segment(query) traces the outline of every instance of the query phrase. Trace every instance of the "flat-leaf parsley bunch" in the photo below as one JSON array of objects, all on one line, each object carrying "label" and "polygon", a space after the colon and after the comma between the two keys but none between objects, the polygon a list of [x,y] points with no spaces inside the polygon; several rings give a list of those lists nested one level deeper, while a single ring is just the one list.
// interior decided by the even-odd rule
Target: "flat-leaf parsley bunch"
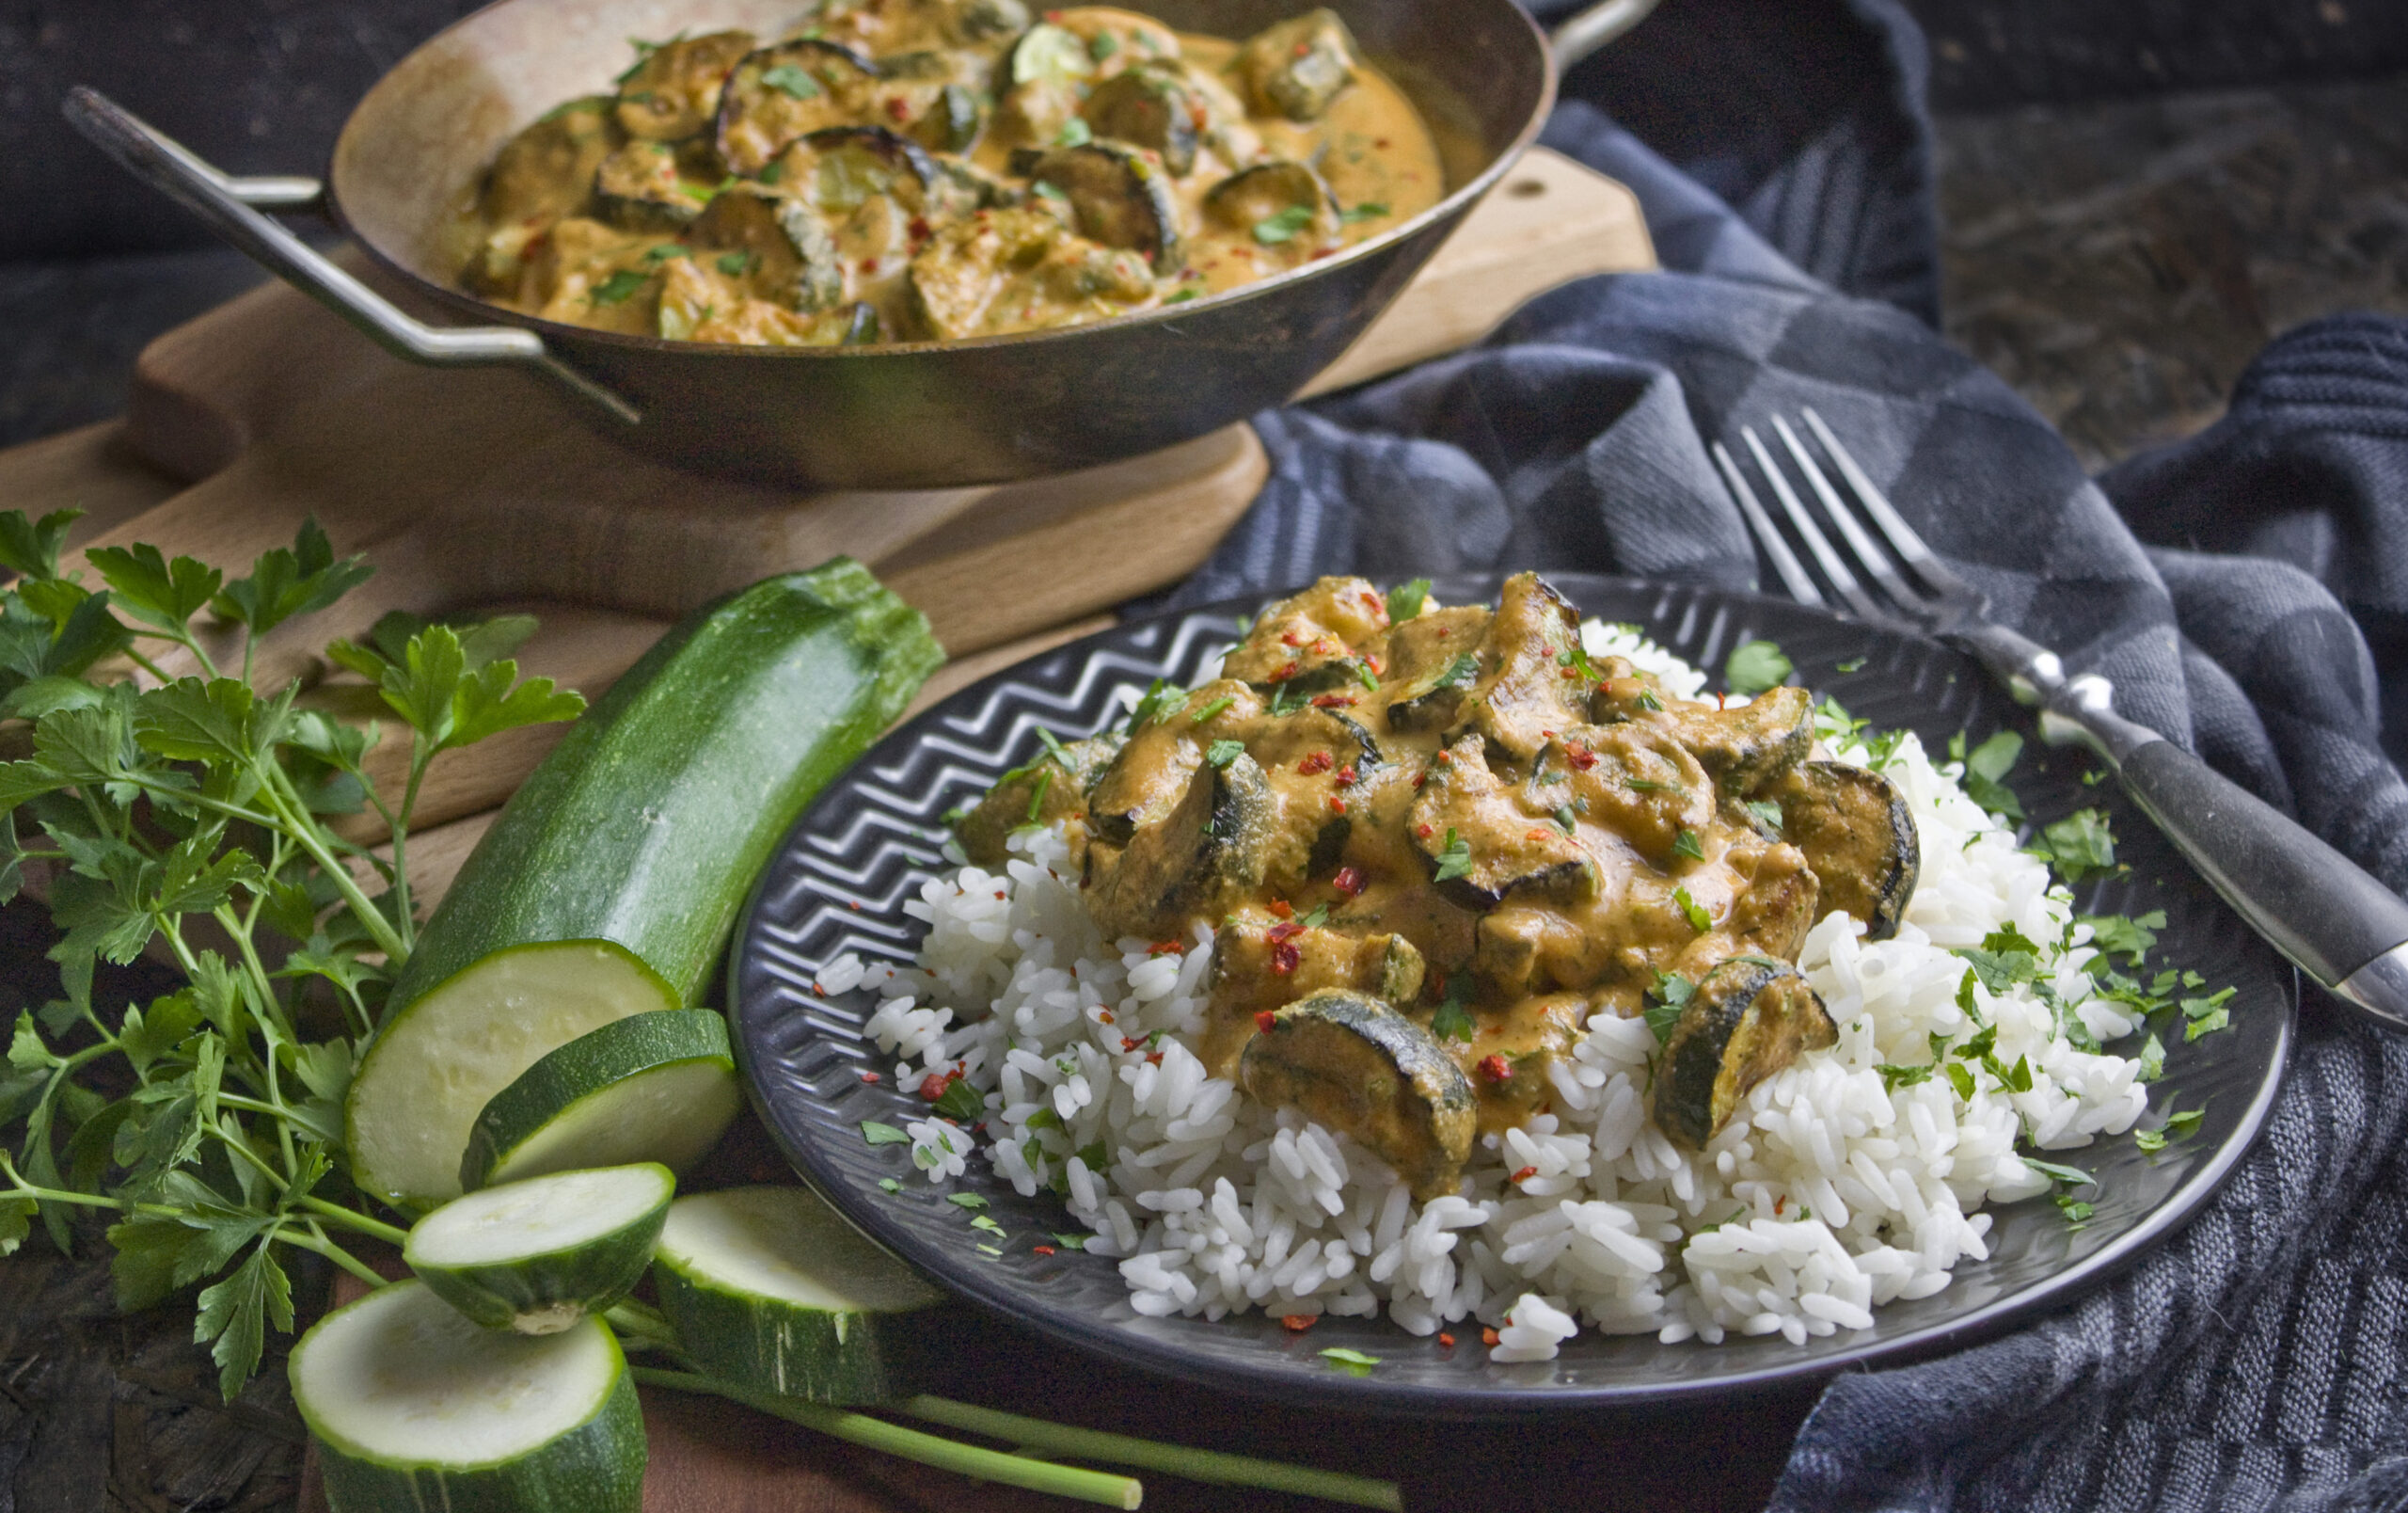
[{"label": "flat-leaf parsley bunch", "polygon": [[[0,512],[0,563],[17,578],[0,596],[0,743],[14,759],[0,763],[0,902],[14,897],[38,867],[61,939],[53,950],[65,995],[18,1018],[0,1081],[0,1120],[14,1136],[0,1155],[0,1254],[15,1250],[38,1218],[63,1250],[75,1207],[112,1210],[113,1274],[121,1307],[139,1308],[201,1281],[197,1339],[210,1344],[230,1399],[258,1366],[268,1327],[290,1330],[294,1314],[279,1248],[299,1247],[381,1282],[341,1241],[346,1234],[399,1240],[341,1176],[342,1101],[356,1059],[417,934],[404,865],[409,826],[432,758],[512,727],[574,718],[584,700],[541,677],[522,680],[508,655],[533,627],[524,617],[460,628],[388,613],[362,643],[333,643],[328,660],[364,678],[411,743],[398,795],[380,792],[365,763],[388,730],[349,724],[301,703],[302,679],[264,689],[252,681],[258,641],[283,622],[325,609],[372,575],[360,557],[338,559],[314,520],[241,576],[145,545],[94,549],[71,571],[58,562],[75,511],[33,519]],[[147,1003],[96,1001],[96,962],[128,964],[147,951],[172,961],[186,985]],[[389,837],[388,851],[342,837],[328,821],[372,809]]]}]

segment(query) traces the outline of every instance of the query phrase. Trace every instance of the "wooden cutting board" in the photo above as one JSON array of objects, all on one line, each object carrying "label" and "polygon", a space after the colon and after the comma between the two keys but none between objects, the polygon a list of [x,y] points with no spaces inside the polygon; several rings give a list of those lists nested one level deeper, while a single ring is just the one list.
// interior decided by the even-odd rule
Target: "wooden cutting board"
[{"label": "wooden cutting board", "polygon": [[[271,282],[158,339],[142,354],[126,417],[0,454],[0,509],[83,509],[73,547],[145,542],[236,569],[314,517],[341,552],[366,551],[377,576],[337,606],[277,631],[259,650],[261,679],[301,676],[328,708],[347,707],[314,653],[328,638],[358,635],[389,609],[463,615],[528,610],[542,626],[519,654],[521,668],[596,696],[687,609],[769,573],[850,553],[927,614],[954,659],[923,691],[923,704],[1048,645],[1109,623],[1109,608],[1191,573],[1252,502],[1268,468],[1253,431],[1239,424],[1161,453],[1064,477],[976,489],[817,495],[686,475],[614,448],[574,422],[548,389],[515,372],[436,372],[395,360],[285,285]],[[1560,155],[1535,149],[1472,215],[1391,309],[1308,393],[1340,389],[1476,342],[1533,295],[1588,274],[1653,268],[1653,247],[1630,192]],[[898,1513],[905,1509],[1014,1510],[1064,1505],[895,1462],[725,1406],[646,1392],[653,1460],[645,1505],[657,1513]],[[1350,1458],[1307,1425],[1275,1426],[1241,1401],[1185,1392],[1036,1346],[1002,1327],[974,1320],[965,1331],[965,1393],[1056,1417],[1065,1397],[1103,1393],[1092,1422],[1328,1463]],[[562,732],[558,725],[515,732],[436,760],[408,852],[418,897],[431,908],[500,804]],[[747,1127],[713,1159],[719,1181],[765,1180],[784,1171],[756,1128]],[[1155,1482],[1149,1506],[1240,1508],[1284,1503]],[[1386,1475],[1375,1435],[1351,1468]],[[324,1507],[313,1480],[302,1505]]]}]

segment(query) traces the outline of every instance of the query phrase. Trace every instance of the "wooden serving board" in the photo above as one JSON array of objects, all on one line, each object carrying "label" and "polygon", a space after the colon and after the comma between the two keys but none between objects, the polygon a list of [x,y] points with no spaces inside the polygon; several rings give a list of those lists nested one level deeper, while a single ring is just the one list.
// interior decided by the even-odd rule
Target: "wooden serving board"
[{"label": "wooden serving board", "polygon": [[[315,653],[330,638],[361,634],[383,613],[534,613],[542,628],[518,654],[521,668],[596,696],[687,609],[768,574],[850,553],[927,614],[954,659],[922,692],[923,705],[1035,651],[1109,623],[1109,607],[1177,581],[1198,566],[1260,488],[1267,462],[1251,428],[1239,424],[1161,453],[1063,477],[984,488],[815,495],[679,473],[597,439],[539,382],[516,373],[429,371],[389,358],[307,298],[274,281],[159,338],[142,354],[125,418],[0,453],[0,509],[83,509],[72,547],[140,543],[236,567],[316,518],[340,552],[366,551],[377,575],[339,605],[277,631],[260,647],[261,678],[305,677],[309,698],[338,712],[373,713],[368,690],[327,674]],[[1622,186],[1545,150],[1533,150],[1350,352],[1307,392],[1340,389],[1476,342],[1532,295],[1588,274],[1653,268],[1653,249],[1634,197]],[[645,1505],[658,1513],[853,1512],[1062,1506],[861,1452],[716,1403],[645,1393],[653,1457]],[[1339,1458],[1307,1425],[1270,1439],[1250,1409],[1031,1347],[1001,1326],[980,1325],[964,1346],[985,1362],[966,1378],[984,1399],[1059,1418],[1063,1397],[1102,1387],[1098,1423],[1325,1463]],[[559,725],[522,730],[436,759],[424,787],[408,856],[417,897],[431,909],[504,800],[562,732]],[[711,1163],[720,1181],[765,1180],[783,1169],[749,1121]],[[1151,1506],[1257,1507],[1284,1503],[1158,1483]]]}]

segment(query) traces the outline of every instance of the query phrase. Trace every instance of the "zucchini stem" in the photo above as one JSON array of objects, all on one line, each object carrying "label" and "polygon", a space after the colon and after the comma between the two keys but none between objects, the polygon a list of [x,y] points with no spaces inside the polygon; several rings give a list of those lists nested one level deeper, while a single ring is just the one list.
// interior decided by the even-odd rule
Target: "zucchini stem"
[{"label": "zucchini stem", "polygon": [[720,1396],[853,1443],[978,1479],[1123,1509],[1137,1509],[1143,1496],[1143,1484],[1134,1478],[1038,1460],[943,1439],[866,1414],[756,1392],[696,1375],[633,1366],[632,1373],[639,1384]]},{"label": "zucchini stem", "polygon": [[1198,1482],[1257,1488],[1401,1513],[1403,1506],[1400,1487],[1392,1482],[1054,1423],[928,1394],[919,1394],[894,1405],[896,1409],[918,1419],[1022,1445],[1032,1451],[1134,1467]]}]

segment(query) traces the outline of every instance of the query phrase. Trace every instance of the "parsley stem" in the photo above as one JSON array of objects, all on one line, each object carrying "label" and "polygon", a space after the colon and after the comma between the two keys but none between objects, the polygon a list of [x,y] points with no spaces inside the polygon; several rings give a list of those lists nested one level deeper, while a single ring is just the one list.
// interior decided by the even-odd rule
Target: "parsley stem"
[{"label": "parsley stem", "polygon": [[383,1287],[391,1280],[379,1273],[339,1245],[322,1235],[314,1235],[287,1228],[277,1232],[277,1239],[324,1256],[372,1287]]},{"label": "parsley stem", "polygon": [[943,1439],[866,1414],[761,1393],[691,1374],[635,1366],[631,1374],[642,1385],[720,1396],[850,1442],[974,1478],[1124,1509],[1137,1508],[1142,1497],[1142,1484],[1134,1478],[1063,1465]]},{"label": "parsley stem", "polygon": [[927,1421],[1058,1455],[1155,1471],[1188,1480],[1222,1485],[1253,1487],[1400,1513],[1403,1506],[1399,1487],[1392,1482],[1054,1423],[922,1394],[894,1405],[897,1410]]},{"label": "parsley stem", "polygon": [[626,1298],[608,1309],[604,1316],[615,1333],[639,1347],[655,1348],[676,1353],[676,1345],[673,1330],[665,1317],[655,1309],[633,1298]]},{"label": "parsley stem", "polygon": [[261,763],[263,782],[260,795],[277,814],[277,824],[290,834],[316,862],[350,907],[356,918],[388,958],[388,965],[397,971],[409,955],[409,949],[390,923],[360,889],[348,869],[335,858],[322,841],[317,824],[305,811],[297,814],[286,804],[292,790],[290,779],[278,763]]},{"label": "parsley stem", "polygon": [[305,1195],[296,1200],[296,1205],[372,1237],[383,1240],[398,1248],[407,1239],[406,1231],[356,1211],[316,1197]]}]

